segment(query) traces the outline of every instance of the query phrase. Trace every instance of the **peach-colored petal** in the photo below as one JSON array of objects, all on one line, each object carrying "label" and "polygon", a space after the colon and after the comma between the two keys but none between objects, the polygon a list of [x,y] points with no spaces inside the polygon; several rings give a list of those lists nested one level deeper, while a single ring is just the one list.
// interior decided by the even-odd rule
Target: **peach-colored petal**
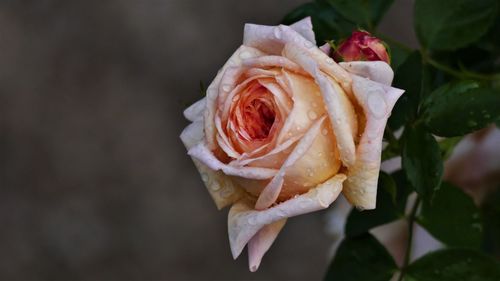
[{"label": "peach-colored petal", "polygon": [[265,253],[267,252],[286,222],[286,219],[283,219],[267,225],[263,227],[254,236],[248,243],[249,268],[251,272],[255,272],[258,268]]},{"label": "peach-colored petal", "polygon": [[207,145],[211,149],[216,149],[216,129],[214,119],[217,106],[217,100],[221,89],[224,93],[226,89],[229,92],[235,86],[229,85],[222,85],[221,81],[226,71],[230,68],[240,67],[243,59],[265,55],[257,49],[246,46],[240,46],[233,54],[221,69],[207,89],[206,106],[204,113],[204,127]]},{"label": "peach-colored petal", "polygon": [[251,179],[268,179],[272,178],[277,174],[277,170],[273,169],[253,167],[239,167],[237,168],[223,163],[218,160],[203,142],[198,144],[190,148],[188,152],[189,155],[197,159],[211,169],[215,171],[221,170],[223,172],[227,175],[234,176]]},{"label": "peach-colored petal", "polygon": [[387,85],[391,85],[394,75],[392,68],[385,62],[381,61],[353,61],[349,62],[342,62],[338,64],[342,67],[351,73],[363,77],[367,78],[373,81],[381,83]]},{"label": "peach-colored petal", "polygon": [[306,193],[293,198],[268,209],[260,211],[254,209],[252,202],[241,200],[234,204],[229,211],[228,220],[228,231],[230,244],[233,258],[237,258],[240,254],[245,246],[256,233],[264,226],[286,218],[316,211],[327,208],[338,196],[342,188],[342,184],[346,177],[344,174],[338,174]]},{"label": "peach-colored petal", "polygon": [[288,115],[278,136],[277,142],[282,143],[287,139],[295,136],[304,134],[309,127],[315,122],[317,118],[325,113],[324,104],[322,99],[320,90],[311,77],[301,75],[283,70],[283,75],[277,77],[277,80],[281,87],[286,89],[291,93],[293,102],[293,107]]},{"label": "peach-colored petal", "polygon": [[298,143],[289,156],[283,164],[279,171],[276,175],[271,181],[262,191],[259,196],[254,209],[260,210],[265,209],[271,206],[277,199],[281,191],[282,186],[285,178],[286,169],[293,165],[296,161],[300,159],[309,149],[320,132],[322,123],[325,119],[325,117],[322,117],[312,126]]},{"label": "peach-colored petal", "polygon": [[293,43],[290,43],[285,46],[283,54],[300,65],[315,78],[317,84],[321,90],[323,96],[323,100],[326,106],[337,142],[338,148],[340,153],[340,157],[345,166],[349,167],[353,165],[355,161],[355,145],[354,140],[357,133],[357,120],[353,105],[341,87],[321,71],[317,62],[302,48]]},{"label": "peach-colored petal", "polygon": [[359,76],[353,75],[353,92],[355,96],[365,113],[367,121],[365,130],[362,135],[358,146],[355,165],[348,169],[348,176],[344,188],[343,193],[350,203],[361,209],[374,209],[376,206],[377,183],[381,159],[382,139],[387,120],[391,113],[392,109],[398,98],[402,95],[404,91],[381,84]]}]

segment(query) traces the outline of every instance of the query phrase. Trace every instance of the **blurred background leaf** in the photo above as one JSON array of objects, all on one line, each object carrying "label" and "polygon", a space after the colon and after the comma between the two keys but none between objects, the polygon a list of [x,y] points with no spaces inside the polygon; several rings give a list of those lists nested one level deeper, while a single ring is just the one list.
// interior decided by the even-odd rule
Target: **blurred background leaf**
[{"label": "blurred background leaf", "polygon": [[385,281],[389,280],[397,269],[397,267],[392,257],[378,240],[369,233],[363,235],[344,239],[338,249],[332,262],[329,267],[324,280],[329,281]]},{"label": "blurred background leaf", "polygon": [[418,222],[436,238],[449,246],[456,247],[462,247],[479,248],[481,244],[483,226],[479,208],[477,208],[472,199],[457,187],[443,181],[440,187],[435,193],[432,203],[427,201],[423,201],[420,213],[418,217]]},{"label": "blurred background leaf", "polygon": [[466,249],[447,249],[429,253],[411,264],[407,271],[406,281],[457,281],[461,280],[466,281],[496,281],[500,280],[500,263],[485,255],[477,251]]}]

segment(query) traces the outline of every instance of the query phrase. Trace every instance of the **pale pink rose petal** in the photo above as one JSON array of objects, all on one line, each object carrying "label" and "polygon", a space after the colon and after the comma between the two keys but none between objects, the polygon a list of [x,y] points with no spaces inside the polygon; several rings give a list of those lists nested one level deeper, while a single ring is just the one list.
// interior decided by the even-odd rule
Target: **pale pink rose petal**
[{"label": "pale pink rose petal", "polygon": [[260,211],[254,209],[252,202],[245,200],[240,200],[231,207],[228,217],[228,231],[231,250],[233,258],[237,258],[240,254],[245,246],[260,229],[266,225],[276,222],[282,219],[316,211],[327,208],[338,196],[342,189],[342,184],[347,177],[343,174],[338,174],[312,189],[308,192],[281,203],[268,209]]},{"label": "pale pink rose petal", "polygon": [[329,55],[331,51],[332,48],[331,47],[329,43],[327,43],[323,44],[323,45],[319,47],[321,51],[322,51],[327,55]]},{"label": "pale pink rose petal", "polygon": [[207,89],[206,106],[204,113],[204,127],[208,149],[216,149],[216,129],[214,121],[215,119],[215,114],[217,106],[217,101],[219,94],[219,89],[224,90],[228,89],[228,92],[234,88],[229,85],[221,85],[221,81],[228,68],[236,68],[242,66],[242,60],[254,57],[265,55],[257,49],[245,46],[240,46],[223,66]]},{"label": "pale pink rose petal", "polygon": [[352,61],[350,62],[340,62],[339,64],[350,73],[355,74],[359,76],[367,78],[373,81],[381,83],[390,86],[394,77],[394,73],[392,69],[386,62],[380,61]]},{"label": "pale pink rose petal", "polygon": [[265,56],[254,58],[247,59],[243,61],[243,66],[249,67],[270,68],[270,67],[274,68],[278,67],[287,69],[297,73],[305,74],[301,67],[292,61],[284,57],[280,56],[272,55],[274,56]]},{"label": "pale pink rose petal", "polygon": [[303,67],[309,74],[315,78],[316,82],[320,88],[323,96],[323,100],[326,106],[336,139],[341,159],[345,166],[349,167],[355,164],[355,146],[354,139],[357,134],[357,120],[355,111],[351,102],[341,87],[321,71],[318,64],[304,49],[293,43],[289,43],[284,47],[283,54]]},{"label": "pale pink rose petal", "polygon": [[356,161],[354,166],[349,168],[348,175],[344,188],[343,193],[350,203],[361,209],[374,209],[376,206],[377,183],[381,159],[382,139],[387,120],[391,113],[393,106],[404,91],[357,76],[353,74],[353,92],[366,115],[366,127],[361,137],[356,154]]},{"label": "pale pink rose petal", "polygon": [[[256,48],[270,55],[281,55],[284,45],[292,42],[307,49],[307,53],[318,63],[321,70],[336,80],[344,89],[349,90],[351,87],[351,79],[349,73],[341,67],[332,59],[321,50],[312,42],[288,26],[281,25],[277,26],[269,26],[250,24],[245,24],[243,45]],[[310,20],[308,17],[304,20]]]},{"label": "pale pink rose petal", "polygon": [[301,20],[296,22],[291,25],[290,26],[290,27],[301,35],[306,39],[313,43],[315,45],[316,45],[315,34],[314,34],[312,22],[310,17],[306,17]]},{"label": "pale pink rose petal", "polygon": [[192,122],[203,118],[203,111],[205,110],[206,104],[206,98],[202,98],[184,110],[184,115],[186,119]]},{"label": "pale pink rose petal", "polygon": [[[220,171],[214,171],[193,157],[192,159],[201,175],[203,181],[215,203],[218,209],[220,209],[233,203],[238,200],[243,196],[244,192],[240,187],[234,185],[230,179]],[[204,136],[203,129],[203,120],[197,118],[195,121],[184,129],[180,137],[184,144],[188,150],[202,142]]]},{"label": "pale pink rose petal", "polygon": [[260,180],[273,178],[277,174],[277,170],[273,169],[253,167],[234,167],[223,163],[217,159],[204,143],[198,143],[198,144],[190,148],[188,152],[189,155],[195,158],[207,166],[211,169],[215,171],[221,171],[228,175],[232,176],[236,176],[249,179],[255,179]]},{"label": "pale pink rose petal", "polygon": [[258,268],[265,253],[267,252],[286,222],[286,219],[283,219],[267,225],[260,229],[248,243],[248,247],[249,267],[251,272],[255,272]]},{"label": "pale pink rose petal", "polygon": [[312,126],[298,143],[296,147],[292,151],[276,175],[271,181],[264,189],[259,196],[257,201],[255,205],[255,209],[260,210],[266,209],[272,205],[277,199],[281,190],[284,180],[286,172],[286,169],[290,167],[306,153],[313,143],[315,139],[320,133],[322,123],[325,119],[325,117],[322,117]]}]

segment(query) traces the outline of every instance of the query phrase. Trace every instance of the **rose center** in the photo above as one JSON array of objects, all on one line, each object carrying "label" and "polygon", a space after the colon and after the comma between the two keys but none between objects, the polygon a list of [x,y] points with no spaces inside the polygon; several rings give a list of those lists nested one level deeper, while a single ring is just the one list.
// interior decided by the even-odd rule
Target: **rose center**
[{"label": "rose center", "polygon": [[261,140],[267,138],[274,123],[276,116],[273,100],[269,98],[267,91],[263,90],[264,91],[257,91],[252,94],[252,98],[247,102],[245,103],[243,111],[244,119],[244,124],[245,130],[251,139],[257,140]]}]

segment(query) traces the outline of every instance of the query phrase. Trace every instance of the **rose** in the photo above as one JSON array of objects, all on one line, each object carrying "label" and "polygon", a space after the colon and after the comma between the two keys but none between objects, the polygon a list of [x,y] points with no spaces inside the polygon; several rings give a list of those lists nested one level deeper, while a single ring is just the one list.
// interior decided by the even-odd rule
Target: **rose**
[{"label": "rose", "polygon": [[371,36],[371,34],[365,31],[360,30],[358,31],[353,31],[351,37],[343,41],[336,49],[333,54],[336,61],[384,61],[390,64],[390,57],[385,44],[378,38]]},{"label": "rose", "polygon": [[187,109],[183,114],[192,122],[180,135],[218,208],[233,204],[229,212],[228,229],[232,254],[235,259],[248,243],[250,270],[255,271],[285,222],[286,218],[326,208],[336,199],[341,191],[352,204],[363,209],[375,208],[376,193],[383,133],[387,119],[395,103],[403,91],[389,86],[394,76],[390,66],[384,62],[353,62],[337,64],[316,46],[310,18],[307,18],[290,26],[275,26],[245,25],[243,45],[229,58],[207,90],[207,96]]}]

